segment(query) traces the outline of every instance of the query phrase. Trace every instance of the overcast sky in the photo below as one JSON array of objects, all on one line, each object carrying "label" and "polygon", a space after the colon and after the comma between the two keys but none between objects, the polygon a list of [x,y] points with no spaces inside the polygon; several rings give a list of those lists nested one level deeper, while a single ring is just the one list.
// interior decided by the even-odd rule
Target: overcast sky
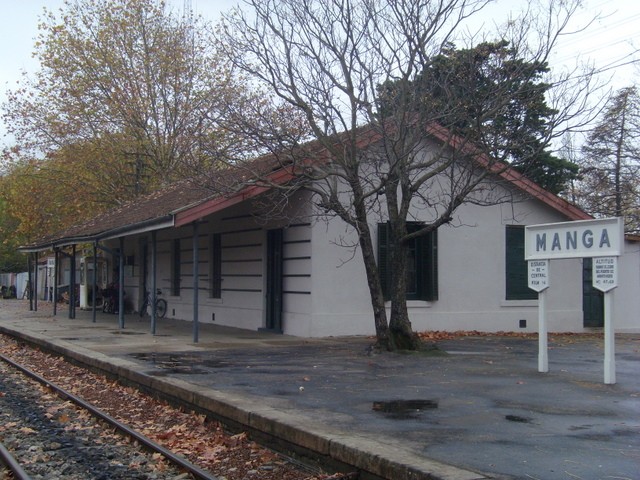
[{"label": "overcast sky", "polygon": [[[586,0],[587,8],[582,16],[575,18],[576,27],[584,24],[588,15],[600,13],[606,17],[592,26],[586,31],[567,38],[561,41],[553,66],[573,65],[578,54],[584,60],[590,59],[600,68],[610,68],[614,88],[630,85],[640,72],[637,67],[629,66],[621,67],[617,66],[640,56],[633,53],[640,47],[640,0]],[[14,88],[22,70],[34,71],[38,66],[31,56],[34,40],[37,34],[38,17],[42,14],[43,6],[55,10],[63,4],[63,0],[0,0],[0,103],[4,102],[6,90]],[[168,0],[175,8],[182,9],[185,3],[189,3],[195,11],[210,20],[217,20],[221,11],[227,10],[238,2],[234,0]],[[525,2],[527,0],[498,0],[497,6],[487,10],[485,22],[491,22],[492,18],[506,13],[514,6]],[[0,121],[0,148],[8,143],[8,139],[4,138],[4,127]]]}]

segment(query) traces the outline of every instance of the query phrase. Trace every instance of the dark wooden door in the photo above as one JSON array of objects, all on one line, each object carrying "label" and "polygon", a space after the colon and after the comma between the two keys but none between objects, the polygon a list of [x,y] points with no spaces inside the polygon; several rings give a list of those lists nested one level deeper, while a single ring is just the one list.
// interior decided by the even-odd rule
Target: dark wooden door
[{"label": "dark wooden door", "polygon": [[283,229],[275,229],[267,231],[267,269],[266,273],[267,277],[266,294],[266,329],[277,332],[282,332],[282,326],[283,274]]}]

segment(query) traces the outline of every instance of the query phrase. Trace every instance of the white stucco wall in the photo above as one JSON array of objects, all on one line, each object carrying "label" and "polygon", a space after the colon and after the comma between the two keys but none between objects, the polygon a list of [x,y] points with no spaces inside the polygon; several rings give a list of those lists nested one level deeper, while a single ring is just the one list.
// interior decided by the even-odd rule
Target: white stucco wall
[{"label": "white stucco wall", "polygon": [[[208,217],[198,226],[198,260],[199,296],[198,319],[200,323],[211,323],[251,330],[256,330],[265,326],[266,239],[268,229],[283,228],[283,327],[286,334],[308,336],[312,330],[311,317],[311,225],[309,219],[301,215],[301,210],[307,208],[307,203],[298,198],[283,215],[268,221],[256,214],[256,203],[246,202]],[[157,285],[168,304],[167,316],[190,321],[193,317],[193,227],[189,225],[181,228],[157,231]],[[151,252],[151,232],[126,238],[125,255],[135,257],[135,268],[125,268],[125,290],[133,308],[138,309],[141,297],[142,247],[146,244]],[[215,233],[221,234],[222,254],[222,298],[211,298],[209,292],[211,236]],[[171,259],[174,240],[180,240],[181,260],[181,283],[179,295],[173,295],[171,289]],[[151,268],[149,255],[147,271],[147,289],[151,286]],[[109,248],[117,248],[118,241],[110,241]]]},{"label": "white stucco wall", "polygon": [[[433,302],[409,301],[409,312],[414,330],[448,330],[511,331],[534,332],[538,329],[538,300],[505,300],[505,229],[507,225],[527,225],[567,221],[560,213],[533,199],[521,202],[491,206],[463,206],[456,212],[454,224],[441,227],[438,232],[439,299]],[[336,218],[327,224],[318,222],[314,227],[313,290],[313,327],[309,333],[315,336],[363,334],[374,334],[373,317],[360,250],[338,246],[355,242],[355,236]],[[551,288],[547,291],[548,329],[552,332],[584,332],[582,305],[582,259],[577,259],[553,260],[550,265]],[[640,245],[627,243],[627,254],[620,262],[620,286],[615,295],[616,331],[640,332],[640,323],[637,313],[640,307]],[[526,321],[526,328],[521,328],[521,320]],[[375,236],[376,224],[371,224]]]},{"label": "white stucco wall", "polygon": [[624,255],[618,261],[619,276],[618,279],[618,287],[613,290],[614,310],[613,314],[615,331],[619,332],[634,333],[640,332],[640,243],[627,241],[625,243]]},{"label": "white stucco wall", "polygon": [[[199,228],[199,321],[254,330],[265,326],[266,239],[268,228],[283,228],[284,237],[283,286],[283,329],[285,334],[313,337],[348,335],[371,335],[375,333],[372,310],[361,253],[354,231],[338,218],[327,220],[304,215],[305,198],[298,198],[288,215],[266,222],[251,214],[256,205],[248,202],[207,217]],[[537,300],[505,301],[505,227],[516,224],[527,225],[565,221],[559,213],[535,200],[483,207],[466,205],[456,211],[452,225],[442,226],[438,232],[439,299],[433,302],[409,301],[409,311],[414,330],[537,331]],[[158,231],[158,285],[168,303],[168,316],[186,320],[193,319],[193,277],[192,226]],[[552,261],[550,267],[550,287],[547,296],[549,332],[583,331],[582,294],[582,259]],[[640,244],[627,242],[625,256],[620,260],[619,287],[615,290],[616,331],[640,332]],[[150,243],[150,234],[126,238],[125,255],[135,257],[136,265],[126,270],[125,288],[134,308],[138,307],[143,244]],[[221,233],[223,252],[223,290],[221,299],[209,298],[210,238],[213,233]],[[172,242],[179,238],[181,247],[182,279],[180,296],[172,296],[170,287]],[[375,243],[378,218],[370,222]],[[521,320],[526,321],[526,328],[520,328]]]}]

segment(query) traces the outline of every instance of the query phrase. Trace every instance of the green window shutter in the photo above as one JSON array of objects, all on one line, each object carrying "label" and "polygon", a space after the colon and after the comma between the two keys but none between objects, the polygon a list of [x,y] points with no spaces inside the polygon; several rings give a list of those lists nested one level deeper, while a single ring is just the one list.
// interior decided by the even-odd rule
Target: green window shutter
[{"label": "green window shutter", "polygon": [[438,277],[437,230],[436,230],[416,239],[417,245],[417,250],[419,253],[418,260],[418,264],[420,279],[418,295],[417,299],[427,301],[434,301],[438,299]]},{"label": "green window shutter", "polygon": [[505,267],[506,300],[515,300],[538,299],[537,292],[528,288],[528,280],[527,263],[524,259],[524,226],[516,225],[506,225],[506,232]]},{"label": "green window shutter", "polygon": [[221,234],[213,234],[211,238],[210,272],[210,298],[221,298],[222,290],[222,270],[221,251],[222,253],[221,244]]},{"label": "green window shutter", "polygon": [[389,227],[388,223],[378,223],[378,270],[382,286],[384,300],[390,300],[390,286],[391,276],[389,268],[388,241]]},{"label": "green window shutter", "polygon": [[418,239],[422,244],[421,252],[422,256],[421,260],[422,264],[422,282],[420,294],[421,300],[432,301],[438,300],[438,253],[437,230],[435,230],[425,236]]}]

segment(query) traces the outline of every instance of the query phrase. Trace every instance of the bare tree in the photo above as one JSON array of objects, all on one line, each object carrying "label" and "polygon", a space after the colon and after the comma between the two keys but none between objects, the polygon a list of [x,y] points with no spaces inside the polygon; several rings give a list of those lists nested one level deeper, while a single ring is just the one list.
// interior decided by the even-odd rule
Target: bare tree
[{"label": "bare tree", "polygon": [[[253,129],[248,121],[240,128],[259,139],[276,158],[295,172],[296,184],[310,190],[319,211],[339,217],[355,230],[365,266],[379,348],[391,349],[417,349],[420,343],[410,324],[407,307],[408,258],[411,244],[454,220],[454,213],[463,203],[490,204],[507,200],[495,186],[495,179],[515,158],[523,168],[584,113],[590,75],[578,77],[568,73],[551,83],[541,83],[549,54],[580,3],[550,0],[544,8],[527,10],[521,18],[512,18],[496,39],[504,46],[474,66],[476,50],[468,47],[469,68],[454,70],[421,83],[420,78],[451,45],[485,39],[463,38],[466,23],[486,6],[489,0],[246,0],[246,8],[226,17],[226,40],[233,63],[271,91],[276,99],[302,115],[305,125],[298,137],[265,134],[265,122]],[[387,296],[392,301],[389,322],[385,308],[385,289],[380,275],[385,266],[376,256],[372,221],[387,221],[385,231],[391,281]],[[520,99],[529,97],[533,88],[548,94],[549,108],[537,117],[536,135],[527,134],[530,105],[524,102],[514,109]],[[413,222],[418,211],[421,222]]]},{"label": "bare tree", "polygon": [[598,122],[590,132],[582,149],[581,170],[581,180],[575,191],[579,203],[589,212],[600,217],[625,216],[625,232],[630,233],[640,233],[640,184],[638,179],[640,172],[640,97],[636,86],[622,88],[610,98],[602,115]]}]

